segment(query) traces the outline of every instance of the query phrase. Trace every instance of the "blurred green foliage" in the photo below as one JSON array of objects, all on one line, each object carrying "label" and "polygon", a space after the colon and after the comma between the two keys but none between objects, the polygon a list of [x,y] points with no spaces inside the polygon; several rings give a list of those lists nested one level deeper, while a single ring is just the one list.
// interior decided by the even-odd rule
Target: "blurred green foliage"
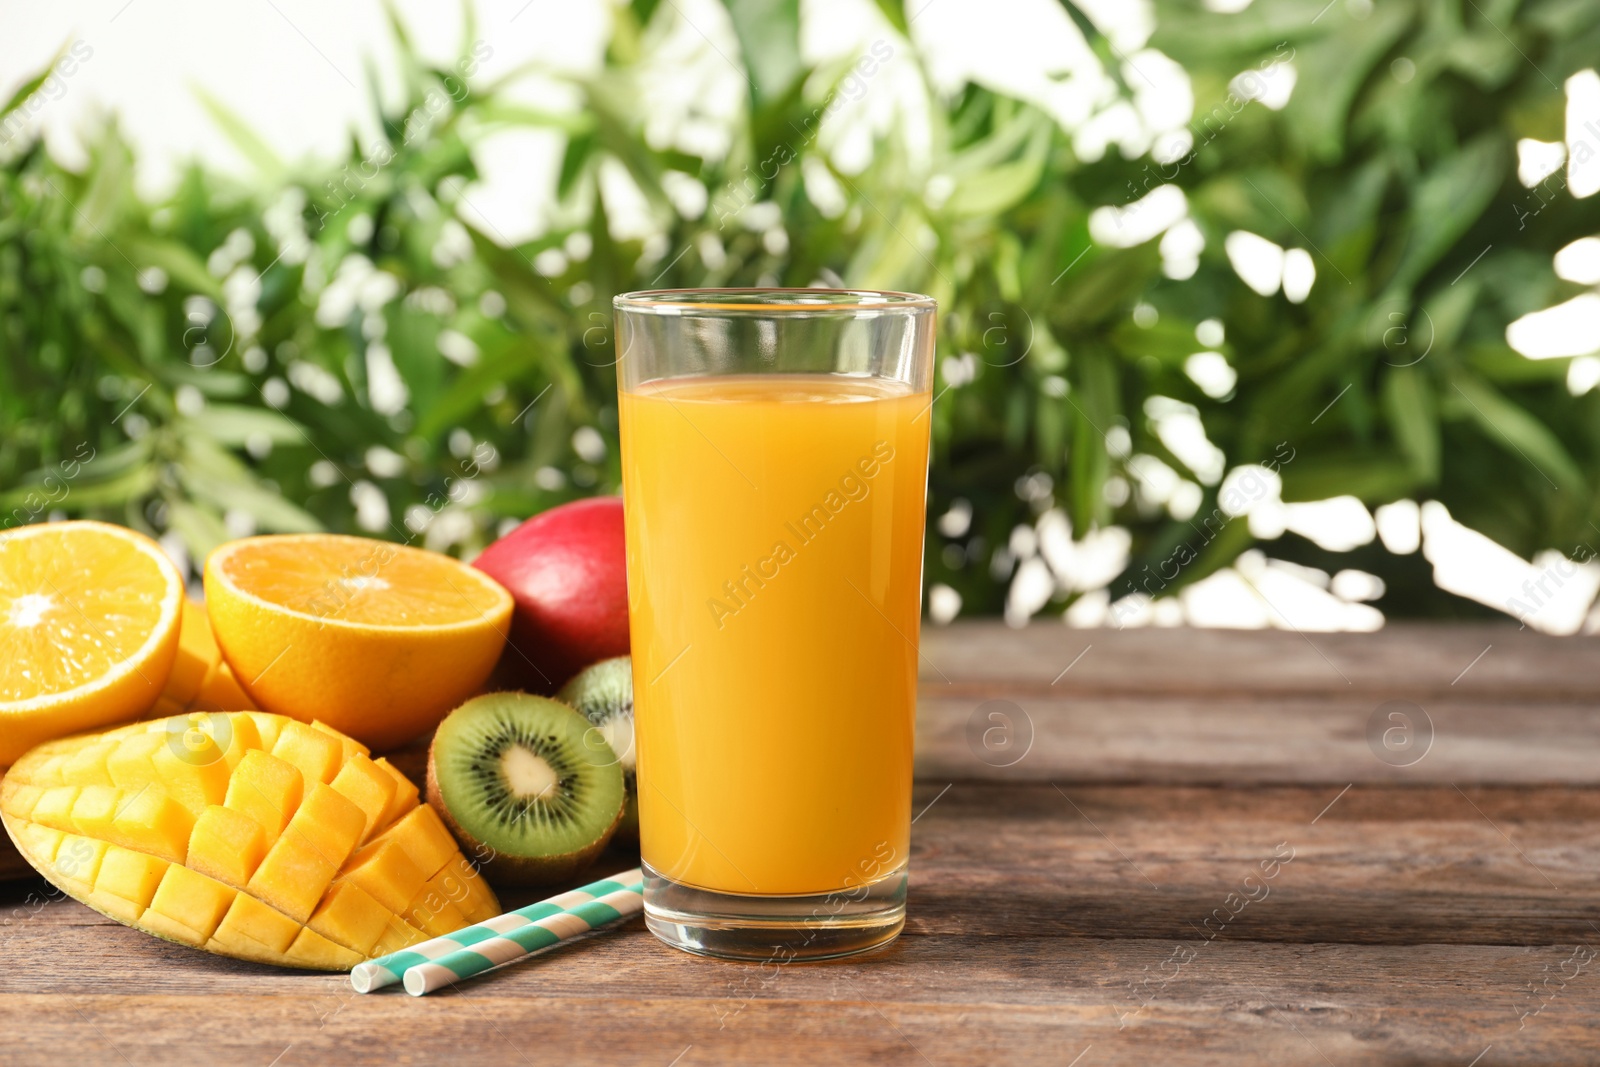
[{"label": "blurred green foliage", "polygon": [[[1576,201],[1552,180],[1531,191],[1516,180],[1517,139],[1562,140],[1565,79],[1600,55],[1600,6],[1584,0],[1390,0],[1375,7],[1260,0],[1235,16],[1162,1],[1153,44],[1188,69],[1195,91],[1194,150],[1180,163],[1078,158],[1070,135],[1034,106],[973,84],[946,99],[927,90],[932,136],[926,159],[886,135],[862,174],[840,172],[814,134],[850,69],[809,70],[800,59],[796,0],[728,0],[749,90],[727,154],[702,158],[647,137],[649,65],[677,9],[638,0],[618,8],[604,70],[568,79],[582,106],[557,114],[520,105],[481,70],[482,42],[447,69],[422,62],[397,21],[407,98],[380,116],[386,140],[357,145],[339,168],[289,165],[217,104],[210,109],[259,173],[243,185],[195,167],[160,204],[135,195],[129,145],[109,126],[80,172],[54,163],[39,143],[0,145],[0,511],[7,525],[60,512],[119,521],[181,543],[196,559],[229,535],[322,528],[366,532],[471,554],[510,520],[618,484],[610,296],[644,287],[827,283],[931,292],[942,304],[930,519],[966,500],[973,522],[930,528],[927,579],[957,588],[969,612],[995,612],[1005,600],[1012,529],[1062,507],[1077,534],[1115,523],[1133,532],[1132,574],[1189,541],[1199,554],[1171,589],[1227,564],[1252,543],[1243,521],[1211,541],[1126,486],[1129,456],[1152,456],[1199,483],[1145,417],[1150,396],[1192,404],[1229,466],[1267,460],[1287,441],[1296,458],[1281,468],[1286,500],[1438,498],[1462,521],[1524,556],[1593,540],[1600,455],[1600,394],[1568,395],[1565,359],[1528,361],[1505,345],[1506,323],[1580,291],[1553,276],[1551,254],[1600,226],[1600,197]],[[474,139],[525,126],[565,136],[554,227],[540,239],[508,248],[470,205]],[[1099,205],[1126,206],[1167,182],[1182,188],[1206,245],[1191,278],[1166,278],[1156,241],[1117,249],[1090,241],[1088,216]],[[1223,239],[1241,229],[1311,253],[1317,280],[1303,304],[1251,292],[1228,263]],[[643,196],[665,239],[615,240],[601,167],[620,165]],[[1237,384],[1222,398],[1207,396],[1183,370],[1203,321],[1220,320]],[[1299,83],[1282,111],[1228,97],[1234,75],[1292,55]],[[1389,612],[1438,610],[1406,572],[1418,564],[1371,549],[1359,561],[1408,593]],[[881,0],[889,55],[920,66],[899,3]],[[824,170],[844,199],[825,212],[814,203],[805,174]],[[1071,7],[1109,70],[1138,72]],[[764,203],[775,204],[783,236],[744,223]],[[1318,551],[1290,536],[1273,553],[1319,561]],[[1207,484],[1199,514],[1212,512],[1219,486]]]}]

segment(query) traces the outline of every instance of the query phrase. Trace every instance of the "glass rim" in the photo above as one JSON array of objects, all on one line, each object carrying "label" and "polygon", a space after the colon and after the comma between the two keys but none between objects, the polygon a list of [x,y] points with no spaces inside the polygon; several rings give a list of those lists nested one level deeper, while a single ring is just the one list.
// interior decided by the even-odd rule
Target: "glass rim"
[{"label": "glass rim", "polygon": [[690,288],[638,290],[613,297],[613,307],[619,311],[664,315],[704,314],[727,315],[795,315],[827,313],[852,315],[936,310],[936,301],[930,296],[902,291],[835,288],[769,287],[730,287],[726,288]]}]

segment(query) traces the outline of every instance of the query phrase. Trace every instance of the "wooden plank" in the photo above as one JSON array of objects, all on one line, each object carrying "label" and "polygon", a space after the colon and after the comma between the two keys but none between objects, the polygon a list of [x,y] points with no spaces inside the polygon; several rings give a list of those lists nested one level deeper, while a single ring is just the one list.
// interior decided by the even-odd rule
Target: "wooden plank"
[{"label": "wooden plank", "polygon": [[[1391,726],[1386,701],[1338,692],[1327,697],[1238,695],[1123,696],[1053,692],[961,697],[924,682],[918,708],[916,768],[918,779],[941,782],[969,779],[1238,784],[1284,782],[1343,784],[1358,782],[1525,784],[1600,784],[1600,702],[1588,705],[1510,701],[1494,704],[1449,698],[1400,708],[1421,729],[1432,728],[1430,747],[1402,752],[1385,749],[1383,731]],[[1381,733],[1369,741],[1368,724],[1377,717]]]},{"label": "wooden plank", "polygon": [[1074,630],[1058,623],[1037,623],[1015,631],[992,621],[970,621],[945,627],[923,626],[921,675],[925,684],[949,685],[965,695],[967,686],[988,695],[1049,690],[1073,694],[1156,695],[1232,694],[1345,695],[1426,701],[1447,694],[1458,700],[1568,701],[1592,704],[1600,690],[1600,636],[1555,638],[1505,624],[1448,625],[1394,622],[1374,633],[1347,634],[1181,629]]},{"label": "wooden plank", "polygon": [[12,890],[0,943],[0,1059],[9,1064],[58,1062],[63,1047],[92,1062],[125,1063],[436,1063],[682,1063],[1064,1063],[1092,1044],[1084,1063],[1215,1060],[1350,1064],[1380,1060],[1466,1063],[1491,1044],[1494,1063],[1547,1062],[1600,1056],[1600,975],[1590,970],[1556,983],[1576,947],[1600,948],[1591,872],[1600,864],[1600,791],[1396,786],[1222,788],[965,783],[918,787],[910,923],[899,944],[876,957],[818,965],[739,965],[693,958],[661,947],[634,924],[473,982],[448,997],[354,996],[342,977],[300,974],[209,957],[118,926],[69,901],[33,910]]},{"label": "wooden plank", "polygon": [[[837,976],[832,995],[815,1001],[763,995],[729,1017],[729,1005],[666,996],[607,998],[602,988],[581,996],[503,994],[491,987],[415,1000],[396,995],[341,1000],[333,993],[228,998],[90,994],[72,998],[28,994],[7,1002],[0,1021],[13,1035],[5,1046],[8,1065],[60,1064],[63,1048],[89,1063],[321,1065],[459,1064],[467,1067],[559,1063],[676,1067],[716,1064],[800,1065],[873,1063],[917,1067],[999,1063],[1069,1065],[1175,1063],[1266,1063],[1315,1066],[1379,1063],[1467,1063],[1491,1049],[1484,1065],[1588,1062],[1599,1047],[1592,989],[1567,990],[1522,1029],[1506,973],[1538,972],[1539,958],[1512,950],[1404,952],[1381,949],[1289,949],[1273,946],[1227,946],[1139,1009],[1092,974],[1110,963],[1157,967],[1168,947],[1131,943],[1115,962],[1090,945],[1072,968],[1052,968],[1056,1004],[1040,1007],[999,1004],[980,989],[993,968],[977,966],[965,1001],[953,1004],[893,1002],[869,980]],[[923,962],[956,969],[972,965],[966,954],[950,953]],[[1412,989],[1397,990],[1396,981],[1422,972]]]}]

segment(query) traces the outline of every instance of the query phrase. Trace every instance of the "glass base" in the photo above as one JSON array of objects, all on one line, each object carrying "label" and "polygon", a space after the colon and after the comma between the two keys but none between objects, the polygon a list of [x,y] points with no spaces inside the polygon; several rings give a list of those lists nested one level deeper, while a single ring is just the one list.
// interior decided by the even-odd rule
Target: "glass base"
[{"label": "glass base", "polygon": [[886,946],[896,938],[904,926],[907,874],[905,865],[872,882],[827,893],[788,895],[751,895],[720,892],[677,883],[644,865],[644,910],[648,928],[660,940],[683,951],[719,958],[765,962],[815,961],[853,955]]}]

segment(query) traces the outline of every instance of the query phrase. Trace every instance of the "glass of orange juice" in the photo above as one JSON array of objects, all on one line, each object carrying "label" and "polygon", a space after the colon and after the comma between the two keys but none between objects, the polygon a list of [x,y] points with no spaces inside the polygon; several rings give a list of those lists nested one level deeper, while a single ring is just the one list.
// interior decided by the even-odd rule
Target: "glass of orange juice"
[{"label": "glass of orange juice", "polygon": [[913,294],[813,289],[649,291],[616,297],[620,421],[645,907],[649,928],[668,944],[706,955],[784,962],[844,955],[879,947],[899,934],[905,913],[935,303]]}]

